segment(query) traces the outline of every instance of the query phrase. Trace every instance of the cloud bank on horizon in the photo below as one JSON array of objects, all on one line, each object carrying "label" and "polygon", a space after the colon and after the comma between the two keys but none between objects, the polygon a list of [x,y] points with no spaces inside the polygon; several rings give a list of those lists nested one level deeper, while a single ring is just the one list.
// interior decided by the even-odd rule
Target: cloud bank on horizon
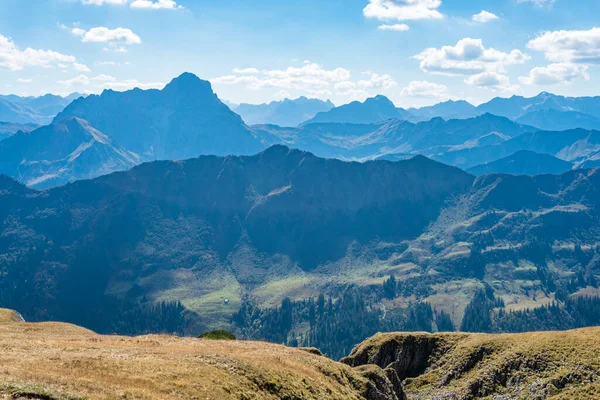
[{"label": "cloud bank on horizon", "polygon": [[[308,0],[303,4],[284,4],[270,0],[258,0],[251,5],[239,0],[32,0],[33,6],[17,0],[5,0],[5,11],[0,18],[0,63],[0,92],[33,95],[51,92],[61,94],[72,92],[96,93],[105,89],[158,88],[183,71],[190,71],[211,82],[220,97],[235,102],[261,102],[301,96],[330,99],[339,104],[383,94],[401,106],[420,105],[460,98],[479,103],[496,96],[533,95],[542,90],[568,95],[593,95],[597,67],[600,62],[600,29],[592,18],[600,6],[591,0],[583,0],[574,5],[564,0],[509,0],[502,2],[483,0],[476,5],[464,0],[349,0],[343,4],[330,0]],[[30,19],[33,12],[36,25],[5,23]],[[568,8],[570,18],[562,18]]]}]

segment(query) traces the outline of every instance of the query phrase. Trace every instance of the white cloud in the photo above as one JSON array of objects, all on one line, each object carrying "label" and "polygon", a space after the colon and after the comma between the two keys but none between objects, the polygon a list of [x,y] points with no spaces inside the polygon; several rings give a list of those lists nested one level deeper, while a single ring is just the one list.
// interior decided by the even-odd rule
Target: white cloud
[{"label": "white cloud", "polygon": [[173,0],[158,0],[154,1],[148,0],[136,0],[131,3],[131,8],[155,9],[183,9],[183,7],[179,5]]},{"label": "white cloud", "polygon": [[19,49],[11,39],[0,34],[0,68],[15,71],[21,70],[27,67],[35,66],[42,67],[51,67],[57,64],[64,63],[73,63],[77,60],[74,56],[66,55],[50,50],[43,50],[28,48],[24,50]]},{"label": "white cloud", "polygon": [[588,67],[584,65],[571,64],[567,63],[556,63],[543,67],[536,67],[531,70],[528,76],[520,77],[519,80],[523,83],[529,85],[551,85],[568,82],[571,82],[577,79],[589,80]]},{"label": "white cloud", "polygon": [[74,63],[73,66],[74,70],[78,72],[91,72],[91,71],[87,65],[78,63]]},{"label": "white cloud", "polygon": [[100,6],[105,4],[116,5],[122,5],[127,4],[129,0],[81,0],[84,5],[95,5]]},{"label": "white cloud", "polygon": [[439,49],[433,48],[429,48],[413,57],[420,61],[420,66],[423,71],[436,74],[453,76],[458,75],[473,75],[488,71],[504,72],[506,65],[522,64],[531,58],[516,48],[508,53],[502,52],[492,48],[485,48],[481,39],[466,38],[461,40],[454,46],[445,46]]},{"label": "white cloud", "polygon": [[406,87],[402,89],[401,96],[406,97],[431,98],[445,100],[452,98],[449,94],[448,88],[444,85],[430,82],[426,81],[412,81]]},{"label": "white cloud", "polygon": [[496,91],[512,93],[521,91],[520,86],[511,84],[509,77],[500,73],[492,71],[485,72],[467,77],[464,81],[467,84],[479,87],[491,89]]},{"label": "white cloud", "polygon": [[111,29],[104,27],[95,27],[88,31],[78,28],[74,28],[70,31],[73,35],[81,37],[82,42],[109,43],[114,45],[123,44],[130,45],[137,44],[141,44],[142,42],[141,38],[130,29],[120,27],[115,29]]},{"label": "white cloud", "polygon": [[369,4],[363,9],[364,16],[368,18],[373,18],[381,20],[393,20],[402,21],[408,20],[439,19],[444,17],[437,9],[442,5],[442,0],[369,0]]},{"label": "white cloud", "polygon": [[536,5],[541,7],[551,5],[557,0],[517,0],[518,3],[532,3]]},{"label": "white cloud", "polygon": [[66,80],[61,80],[57,82],[60,84],[69,87],[77,86],[80,85],[80,86],[89,85],[90,81],[90,79],[86,76],[84,75],[80,75],[73,78]]},{"label": "white cloud", "polygon": [[32,83],[34,81],[31,79],[26,79],[20,78],[16,80],[17,83],[26,84]]},{"label": "white cloud", "polygon": [[390,25],[385,24],[378,26],[379,31],[380,30],[389,31],[393,31],[402,32],[407,31],[411,28],[408,25],[404,24],[396,24]]},{"label": "white cloud", "polygon": [[528,42],[527,47],[534,50],[544,52],[547,60],[557,63],[600,64],[600,27],[595,27],[589,30],[566,30],[545,32],[534,39]]},{"label": "white cloud", "polygon": [[476,22],[485,23],[500,19],[497,15],[484,10],[479,13],[472,16],[472,20]]},{"label": "white cloud", "polygon": [[177,4],[177,2],[173,0],[80,0],[85,5],[94,5],[98,6],[107,5],[123,5],[130,4],[130,7],[136,9],[183,9],[183,7]]},{"label": "white cloud", "polygon": [[238,68],[234,68],[233,71],[233,73],[237,74],[246,75],[256,75],[260,73],[260,71],[256,68],[248,68],[242,69]]},{"label": "white cloud", "polygon": [[292,67],[282,70],[258,70],[254,68],[246,69],[235,69],[234,74],[215,78],[211,80],[214,84],[235,85],[240,85],[252,90],[271,89],[279,89],[287,91],[295,90],[314,97],[325,98],[335,93],[341,96],[349,97],[353,99],[366,98],[371,91],[386,90],[397,85],[395,81],[387,74],[378,74],[371,72],[363,72],[364,79],[353,80],[351,72],[344,68],[326,69],[318,64],[309,61],[301,67]]},{"label": "white cloud", "polygon": [[58,81],[59,84],[65,86],[70,90],[74,88],[74,87],[83,89],[87,92],[99,92],[105,89],[111,89],[120,91],[129,90],[134,88],[147,89],[161,89],[166,85],[161,82],[141,82],[135,79],[121,80],[109,75],[101,74],[91,78],[83,74],[70,79]]}]

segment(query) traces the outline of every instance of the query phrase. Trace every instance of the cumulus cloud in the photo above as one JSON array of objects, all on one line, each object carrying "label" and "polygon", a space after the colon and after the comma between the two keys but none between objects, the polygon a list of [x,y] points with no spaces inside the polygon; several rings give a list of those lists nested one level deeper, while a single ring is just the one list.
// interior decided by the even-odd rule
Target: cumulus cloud
[{"label": "cumulus cloud", "polygon": [[26,79],[20,78],[16,80],[17,83],[26,84],[32,83],[34,81],[31,79]]},{"label": "cumulus cloud", "polygon": [[81,37],[82,42],[107,43],[116,45],[121,44],[131,45],[136,44],[141,44],[142,42],[141,38],[130,29],[120,27],[115,29],[111,29],[104,27],[96,27],[86,31],[78,27],[71,29],[71,33],[76,36]]},{"label": "cumulus cloud", "polygon": [[107,5],[123,5],[130,4],[130,8],[141,9],[183,9],[183,7],[177,4],[177,2],[173,0],[105,0],[81,0],[83,4],[88,5],[94,5],[98,6]]},{"label": "cumulus cloud", "polygon": [[497,20],[500,18],[498,16],[490,12],[484,10],[479,13],[472,16],[472,20],[476,22],[485,23]]},{"label": "cumulus cloud", "polygon": [[589,80],[588,67],[589,66],[565,63],[557,63],[542,67],[536,67],[531,70],[528,76],[520,77],[519,80],[523,83],[529,85],[552,85],[567,82],[571,82],[577,79]]},{"label": "cumulus cloud", "polygon": [[439,49],[435,48],[429,48],[413,57],[420,61],[420,68],[425,72],[439,75],[454,76],[466,76],[465,83],[481,87],[488,87],[495,90],[509,91],[513,92],[519,89],[515,86],[510,85],[510,80],[506,74],[506,66],[522,64],[531,58],[519,50],[515,49],[508,52],[504,52],[491,48],[485,48],[481,39],[466,38],[461,40],[454,46],[445,46]]},{"label": "cumulus cloud", "polygon": [[28,48],[21,50],[11,39],[0,34],[0,68],[14,71],[18,71],[28,67],[36,66],[41,67],[51,67],[60,64],[73,64],[76,60],[75,56],[66,55],[50,50],[44,50]]},{"label": "cumulus cloud", "polygon": [[166,85],[162,82],[141,82],[135,79],[121,80],[109,75],[102,74],[92,77],[83,74],[70,79],[58,81],[59,84],[67,87],[68,89],[79,88],[87,92],[98,92],[107,89],[111,89],[120,91],[129,90],[134,88],[147,89],[161,89]]},{"label": "cumulus cloud", "polygon": [[569,30],[551,31],[545,32],[528,42],[527,47],[533,50],[544,52],[547,60],[558,63],[600,64],[600,27],[595,27],[589,30]]},{"label": "cumulus cloud", "polygon": [[386,24],[383,24],[378,27],[379,30],[389,31],[393,31],[402,32],[407,31],[411,28],[408,25],[404,24],[394,24],[390,25]]},{"label": "cumulus cloud", "polygon": [[77,72],[91,72],[88,66],[84,64],[76,63],[75,64],[74,62],[73,67]]},{"label": "cumulus cloud", "polygon": [[522,64],[531,58],[516,48],[508,53],[502,52],[492,48],[485,48],[481,39],[464,38],[458,41],[455,46],[444,46],[440,49],[432,48],[427,49],[413,57],[420,61],[420,67],[423,71],[443,75],[471,75],[489,71],[503,72],[506,65]]},{"label": "cumulus cloud", "polygon": [[246,75],[255,75],[260,73],[260,71],[256,68],[246,68],[242,69],[238,68],[234,68],[236,69],[233,69],[233,73],[237,74]]},{"label": "cumulus cloud", "polygon": [[439,19],[444,17],[437,9],[442,5],[442,0],[369,0],[369,4],[363,9],[364,16],[368,18],[373,18],[381,20],[395,20],[402,21],[408,20]]},{"label": "cumulus cloud", "polygon": [[443,100],[447,100],[452,98],[449,93],[448,89],[445,85],[439,84],[434,83],[426,81],[412,81],[406,87],[402,89],[401,96],[406,97],[411,97],[426,98]]},{"label": "cumulus cloud", "polygon": [[344,68],[326,69],[318,64],[308,61],[301,67],[292,67],[282,70],[259,70],[255,68],[234,69],[233,74],[215,78],[211,80],[214,84],[241,85],[252,90],[268,89],[295,90],[314,97],[325,98],[334,93],[354,99],[365,98],[373,91],[390,89],[398,84],[387,74],[379,74],[368,71],[363,73],[363,78],[353,80],[351,72]]}]

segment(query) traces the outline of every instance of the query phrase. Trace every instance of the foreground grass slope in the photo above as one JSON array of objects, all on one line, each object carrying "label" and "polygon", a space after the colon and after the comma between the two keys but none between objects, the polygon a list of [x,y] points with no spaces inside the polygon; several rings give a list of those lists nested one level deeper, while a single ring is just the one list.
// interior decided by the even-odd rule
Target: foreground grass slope
[{"label": "foreground grass slope", "polygon": [[544,332],[494,335],[458,333],[438,334],[414,333],[399,333],[379,334],[358,345],[349,356],[341,361],[354,367],[375,364],[382,368],[394,370],[403,383],[406,396],[410,399],[591,399],[600,398],[600,328],[589,328],[564,332]]},{"label": "foreground grass slope", "polygon": [[[108,399],[377,399],[368,395],[370,390],[379,393],[359,369],[354,369],[311,352],[266,343],[252,342],[218,341],[157,335],[138,337],[104,336],[74,325],[59,323],[15,323],[7,313],[0,313],[0,399],[74,399],[83,398]],[[378,398],[395,400],[391,396]]]},{"label": "foreground grass slope", "polygon": [[600,397],[600,327],[563,332],[530,333],[513,335],[396,333],[379,334],[356,346],[351,355],[338,364],[312,349],[295,349],[273,344],[254,342],[209,340],[161,335],[134,337],[104,336],[71,324],[13,322],[17,313],[0,309],[0,399],[193,399],[361,399],[365,400],[478,399],[595,399]]}]

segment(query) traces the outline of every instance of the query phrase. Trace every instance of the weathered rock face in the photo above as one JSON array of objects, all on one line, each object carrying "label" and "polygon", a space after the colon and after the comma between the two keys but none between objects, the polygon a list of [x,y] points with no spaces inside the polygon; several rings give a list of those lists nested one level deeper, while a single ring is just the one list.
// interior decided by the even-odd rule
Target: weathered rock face
[{"label": "weathered rock face", "polygon": [[512,335],[396,333],[376,335],[356,347],[350,356],[341,361],[362,372],[381,392],[369,391],[373,399],[387,398],[376,396],[382,393],[380,377],[383,373],[394,387],[394,393],[399,399],[418,400],[432,399],[465,400],[486,398],[503,399],[537,399],[560,398],[595,399],[600,397],[600,343],[597,339],[600,327],[564,332],[541,332]]}]

